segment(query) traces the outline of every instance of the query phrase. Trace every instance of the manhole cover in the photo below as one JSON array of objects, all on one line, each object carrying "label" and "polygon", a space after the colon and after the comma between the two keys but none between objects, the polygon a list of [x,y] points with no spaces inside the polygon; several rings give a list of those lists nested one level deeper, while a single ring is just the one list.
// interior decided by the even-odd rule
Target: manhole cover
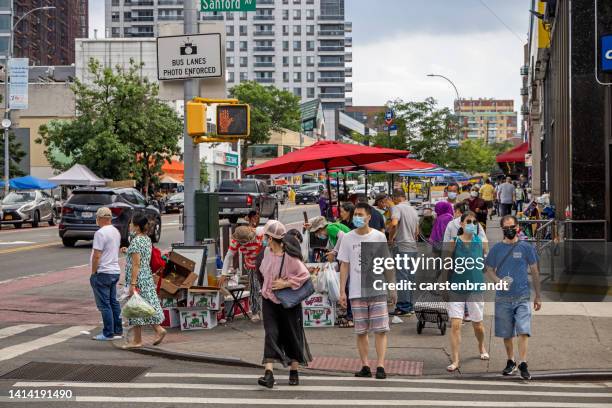
[{"label": "manhole cover", "polygon": [[150,367],[85,364],[71,364],[38,362],[31,362],[0,377],[0,379],[25,380],[58,381],[106,382],[130,382],[148,370]]}]

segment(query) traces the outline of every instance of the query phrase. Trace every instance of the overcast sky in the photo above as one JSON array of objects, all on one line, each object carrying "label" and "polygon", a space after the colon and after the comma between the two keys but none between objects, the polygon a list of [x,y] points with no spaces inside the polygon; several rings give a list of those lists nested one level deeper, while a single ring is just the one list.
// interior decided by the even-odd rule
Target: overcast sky
[{"label": "overcast sky", "polygon": [[[491,97],[515,100],[515,109],[519,109],[521,80],[519,69],[523,62],[523,46],[527,38],[530,0],[346,0],[346,19],[353,22],[353,65],[353,101],[355,105],[377,105],[398,97],[407,100],[419,100],[429,96],[436,98],[441,105],[451,107],[455,94],[451,86],[443,79],[425,77],[428,72],[447,76],[456,84],[461,97]],[[104,35],[104,0],[90,0],[90,37],[96,27],[100,38]]]}]

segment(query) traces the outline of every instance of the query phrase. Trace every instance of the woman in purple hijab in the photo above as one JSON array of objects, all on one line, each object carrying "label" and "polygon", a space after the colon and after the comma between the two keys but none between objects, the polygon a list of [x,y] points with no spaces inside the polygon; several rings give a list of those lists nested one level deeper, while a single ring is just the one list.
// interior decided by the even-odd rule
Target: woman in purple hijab
[{"label": "woman in purple hijab", "polygon": [[454,216],[453,205],[447,201],[438,201],[435,206],[436,219],[434,224],[430,238],[430,243],[434,246],[434,250],[435,249],[441,250],[442,242],[444,238],[444,234],[448,223],[452,221]]}]

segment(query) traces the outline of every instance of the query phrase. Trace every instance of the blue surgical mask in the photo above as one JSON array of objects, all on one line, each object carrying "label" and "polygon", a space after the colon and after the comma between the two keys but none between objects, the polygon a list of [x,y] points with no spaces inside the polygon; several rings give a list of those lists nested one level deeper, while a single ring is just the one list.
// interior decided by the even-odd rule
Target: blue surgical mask
[{"label": "blue surgical mask", "polygon": [[465,229],[465,232],[471,235],[475,235],[477,232],[477,228],[476,224],[473,223],[471,224],[466,225]]},{"label": "blue surgical mask", "polygon": [[358,216],[354,216],[352,221],[354,226],[357,228],[360,228],[364,226],[365,224],[365,217]]},{"label": "blue surgical mask", "polygon": [[269,241],[267,237],[264,237],[262,240],[262,246],[264,247],[268,247],[269,243]]},{"label": "blue surgical mask", "polygon": [[327,236],[323,234],[316,234],[316,237],[321,240],[326,240],[327,238]]}]

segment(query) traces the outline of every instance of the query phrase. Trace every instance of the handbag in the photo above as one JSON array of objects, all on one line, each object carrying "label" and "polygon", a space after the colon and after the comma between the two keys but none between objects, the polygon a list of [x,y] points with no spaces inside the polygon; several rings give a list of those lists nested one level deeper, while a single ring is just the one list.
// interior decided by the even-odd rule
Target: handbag
[{"label": "handbag", "polygon": [[[297,306],[301,304],[301,302],[313,294],[315,291],[314,287],[310,278],[309,277],[299,289],[286,288],[274,291],[275,296],[279,299],[283,308],[290,309]],[[284,253],[282,258],[279,276],[282,274],[283,267],[284,265],[285,255]]]}]

